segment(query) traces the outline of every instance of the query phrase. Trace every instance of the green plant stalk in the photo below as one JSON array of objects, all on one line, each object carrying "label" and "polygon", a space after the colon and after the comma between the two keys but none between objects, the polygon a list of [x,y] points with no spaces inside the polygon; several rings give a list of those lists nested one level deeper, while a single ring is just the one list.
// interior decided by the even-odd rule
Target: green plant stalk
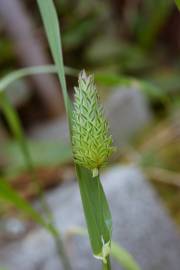
[{"label": "green plant stalk", "polygon": [[56,244],[56,248],[59,255],[59,257],[61,260],[63,266],[65,270],[72,270],[72,268],[68,257],[66,251],[62,238],[59,232],[54,225],[52,221],[51,225],[52,227],[52,235],[54,238],[54,240]]},{"label": "green plant stalk", "polygon": [[111,267],[110,258],[108,255],[107,259],[107,263],[102,263],[102,270],[111,270]]},{"label": "green plant stalk", "polygon": [[[91,171],[86,169],[83,167],[75,164],[81,193],[81,198],[83,203],[84,213],[86,218],[86,222],[88,227],[89,236],[94,256],[105,260],[104,256],[105,251],[109,250],[111,239],[111,216],[108,205],[107,200],[105,195],[101,184],[99,185],[99,179],[95,179],[98,181],[94,181]],[[37,0],[44,25],[48,39],[50,48],[58,71],[58,75],[62,89],[66,111],[68,119],[69,125],[69,129],[72,137],[72,107],[71,102],[68,95],[67,90],[63,60],[62,48],[61,43],[61,38],[57,14],[54,4],[52,0]],[[98,197],[100,193],[101,199],[101,205],[100,207]],[[101,207],[103,211],[98,212]]]},{"label": "green plant stalk", "polygon": [[[114,150],[112,143],[112,138],[109,134],[109,128],[108,123],[104,117],[103,113],[103,109],[99,101],[99,97],[94,80],[93,75],[87,76],[84,70],[79,74],[78,87],[75,87],[75,96],[74,107],[72,115],[72,147],[75,165],[76,163],[77,172],[83,205],[86,218],[90,241],[95,258],[102,260],[108,270],[110,267],[110,261],[105,260],[110,255],[111,243],[112,220],[109,206],[101,184],[99,174],[99,170],[106,162],[108,158]],[[81,177],[77,165],[91,171],[91,177],[89,183],[88,182],[87,177]],[[91,222],[94,218],[94,224]],[[94,236],[96,233],[96,239]]]},{"label": "green plant stalk", "polygon": [[31,175],[32,179],[32,181],[36,190],[39,195],[42,208],[48,219],[48,223],[49,223],[51,229],[50,231],[53,238],[54,238],[59,256],[63,264],[65,270],[71,270],[71,266],[67,255],[66,254],[64,245],[60,235],[58,231],[54,225],[54,219],[52,213],[46,200],[45,195],[41,186],[38,182],[37,179],[33,163],[29,149],[20,123],[19,118],[16,112],[6,96],[5,93],[0,93],[0,105],[2,109],[11,130],[19,144],[19,146],[21,150],[25,160],[27,168]]}]

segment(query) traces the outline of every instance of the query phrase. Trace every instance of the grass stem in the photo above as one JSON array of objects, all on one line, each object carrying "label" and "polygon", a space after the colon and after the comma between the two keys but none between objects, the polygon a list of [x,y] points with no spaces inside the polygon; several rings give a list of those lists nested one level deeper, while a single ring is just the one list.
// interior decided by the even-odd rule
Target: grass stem
[{"label": "grass stem", "polygon": [[52,235],[56,244],[56,247],[58,255],[61,260],[61,262],[63,266],[64,270],[72,270],[72,268],[68,257],[67,254],[62,238],[59,232],[55,226],[53,225],[55,224],[51,224],[52,231]]},{"label": "grass stem", "polygon": [[105,263],[103,262],[102,266],[102,270],[111,270],[111,266],[110,257],[107,258],[107,263]]}]

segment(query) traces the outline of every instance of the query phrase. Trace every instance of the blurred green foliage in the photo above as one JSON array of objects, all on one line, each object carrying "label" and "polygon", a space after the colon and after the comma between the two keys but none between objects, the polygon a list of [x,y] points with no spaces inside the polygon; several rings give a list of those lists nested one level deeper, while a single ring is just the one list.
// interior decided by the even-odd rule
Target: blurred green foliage
[{"label": "blurred green foliage", "polygon": [[[70,146],[59,141],[28,141],[27,144],[35,167],[46,167],[53,166],[62,165],[68,162],[71,162],[72,158],[72,154]],[[5,175],[10,177],[11,176],[15,177],[15,175],[17,175],[23,171],[27,171],[27,168],[24,161],[24,157],[16,141],[11,141],[4,143],[1,149],[1,156],[5,157],[6,161],[6,166],[3,168],[1,168],[1,172]]]},{"label": "blurred green foliage", "polygon": [[175,0],[176,4],[180,10],[180,1],[179,0]]},{"label": "blurred green foliage", "polygon": [[157,37],[163,26],[172,12],[174,5],[173,1],[169,0],[163,1],[165,0],[158,0],[160,1],[152,0],[145,0],[147,1],[143,1],[142,7],[142,11],[141,16],[137,17],[135,28],[135,30],[137,34],[137,38],[138,42],[143,48],[147,49],[151,47],[155,44]]}]

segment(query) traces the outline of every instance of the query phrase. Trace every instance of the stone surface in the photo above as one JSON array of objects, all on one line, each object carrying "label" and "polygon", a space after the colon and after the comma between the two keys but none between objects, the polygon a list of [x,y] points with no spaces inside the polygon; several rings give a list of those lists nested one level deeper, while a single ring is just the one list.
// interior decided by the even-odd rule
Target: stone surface
[{"label": "stone surface", "polygon": [[59,118],[49,121],[45,123],[39,124],[31,129],[29,130],[28,134],[31,138],[36,139],[57,139],[65,142],[65,143],[69,142],[69,134],[67,120],[64,116],[64,118]]},{"label": "stone surface", "polygon": [[6,88],[6,92],[11,102],[15,107],[19,107],[24,105],[24,104],[30,100],[32,93],[32,92],[28,84],[25,80],[21,79],[22,80],[17,80],[15,81]]},{"label": "stone surface", "polygon": [[[107,196],[109,200],[113,218],[113,238],[124,247],[130,251],[141,266],[143,270],[179,270],[180,260],[180,237],[174,225],[161,204],[157,196],[149,184],[139,170],[133,167],[115,167],[105,173],[103,177],[103,183]],[[26,237],[19,241],[15,241],[5,246],[0,248],[0,265],[5,267],[9,270],[54,270],[61,269],[51,237],[44,231],[44,230],[38,229],[36,231],[29,233]],[[75,184],[56,189],[48,194],[48,199],[54,213],[57,225],[64,234],[74,226],[84,226],[84,221],[78,188]],[[100,263],[92,257],[89,246],[88,238],[77,236],[68,238],[67,247],[70,256],[73,262],[74,269],[79,270],[101,269]],[[113,270],[121,269],[117,263],[113,261]]]},{"label": "stone surface", "polygon": [[109,121],[110,127],[114,142],[116,146],[121,146],[127,143],[136,133],[141,131],[145,127],[149,124],[152,118],[152,115],[148,106],[147,100],[141,91],[135,88],[118,88],[113,90],[111,96],[110,94],[104,106],[105,112]]},{"label": "stone surface", "polygon": [[[145,98],[141,92],[136,89],[124,88],[117,88],[119,89],[112,90],[106,101],[104,105],[105,113],[109,121],[112,135],[116,146],[121,146],[127,143],[135,134],[146,126],[150,121],[152,117],[151,113]],[[30,137],[37,139],[59,139],[66,142],[69,141],[67,122],[65,118],[61,119],[56,119],[48,123],[44,123],[36,127],[29,131]]]}]

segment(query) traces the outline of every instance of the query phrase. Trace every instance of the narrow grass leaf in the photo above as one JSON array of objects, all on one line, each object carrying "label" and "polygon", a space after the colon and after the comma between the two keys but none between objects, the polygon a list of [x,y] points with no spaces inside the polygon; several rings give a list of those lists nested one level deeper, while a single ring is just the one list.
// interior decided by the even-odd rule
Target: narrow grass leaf
[{"label": "narrow grass leaf", "polygon": [[77,173],[80,190],[83,206],[87,224],[89,235],[90,240],[94,255],[98,255],[102,250],[102,241],[104,240],[105,243],[111,242],[112,223],[111,215],[107,201],[102,186],[100,182],[99,177],[92,178],[92,173],[88,170],[77,166]]},{"label": "narrow grass leaf", "polygon": [[[129,87],[130,86],[137,86],[149,96],[150,98],[157,99],[161,100],[166,98],[166,93],[159,87],[154,84],[144,80],[140,80],[126,76],[118,75],[105,72],[99,72],[95,74],[95,76],[96,82],[103,86],[111,87],[121,85]],[[40,74],[53,73],[57,73],[58,71],[55,65],[42,65],[44,66],[39,66],[24,68],[14,71],[6,75],[2,78],[0,80],[0,92],[4,92],[6,88],[15,81],[24,77],[29,76]],[[76,69],[69,67],[64,67],[64,71],[66,75],[77,77],[79,71]]]},{"label": "narrow grass leaf", "polygon": [[102,73],[97,73],[95,76],[95,78],[98,83],[103,86],[109,86],[113,87],[118,86],[137,87],[138,88],[151,98],[154,99],[164,100],[166,93],[160,88],[154,84],[150,82],[143,80],[139,80],[131,77],[108,73],[106,72],[100,72]]},{"label": "narrow grass leaf", "polygon": [[37,223],[42,226],[49,231],[51,231],[51,227],[50,227],[36,210],[24,199],[15,191],[12,188],[4,179],[0,178],[0,197],[4,200],[13,204],[16,208],[20,210],[30,218]]},{"label": "narrow grass leaf", "polygon": [[[28,76],[36,75],[40,74],[53,73],[57,73],[57,67],[56,69],[55,65],[44,65],[42,66],[38,66],[23,68],[9,73],[2,78],[0,80],[0,92],[3,91],[11,84],[15,81],[21,78]],[[65,67],[65,71],[67,75],[76,76],[77,76],[78,72],[76,69],[69,67]]]},{"label": "narrow grass leaf", "polygon": [[[111,217],[107,201],[101,185],[98,178],[95,180],[92,176],[91,172],[81,167],[76,165],[76,169],[80,188],[81,196],[83,204],[89,235],[92,248],[94,254],[99,255],[102,251],[104,245],[103,240],[106,244],[111,241]],[[58,76],[62,87],[63,94],[66,110],[68,115],[70,132],[71,134],[71,118],[72,112],[71,105],[67,91],[64,66],[63,61],[60,33],[57,14],[52,0],[37,0],[42,18],[44,24],[50,47],[58,72]]]},{"label": "narrow grass leaf", "polygon": [[30,75],[35,75],[43,73],[53,73],[57,72],[56,69],[57,68],[53,65],[49,65],[45,66],[41,66],[31,67],[24,68],[14,71],[11,72],[4,76],[0,81],[0,91],[4,91],[6,87],[16,80],[17,80],[23,77]]},{"label": "narrow grass leaf", "polygon": [[66,110],[70,115],[69,109],[70,105],[69,97],[68,96],[66,83],[64,66],[63,61],[63,56],[61,42],[61,38],[58,20],[57,14],[52,0],[47,0],[45,1],[41,0],[37,0],[44,25],[46,32],[49,44],[53,57],[58,73],[58,75],[62,89],[65,104]]},{"label": "narrow grass leaf", "polygon": [[123,248],[113,241],[112,242],[111,249],[111,253],[112,255],[123,268],[125,270],[141,270],[141,269],[130,254]]}]

